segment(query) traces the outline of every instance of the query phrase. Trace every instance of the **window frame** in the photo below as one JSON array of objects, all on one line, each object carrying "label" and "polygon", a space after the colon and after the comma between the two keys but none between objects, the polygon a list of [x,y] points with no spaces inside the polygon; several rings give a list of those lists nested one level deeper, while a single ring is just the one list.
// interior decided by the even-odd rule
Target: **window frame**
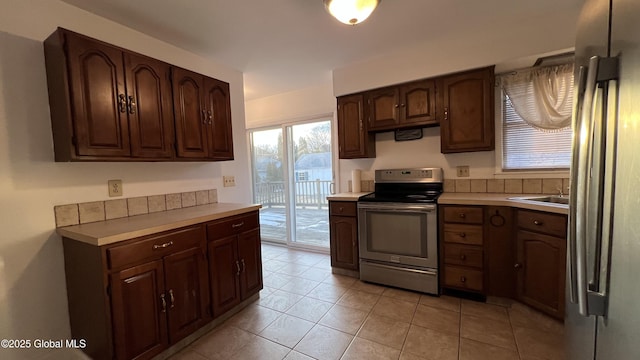
[{"label": "window frame", "polygon": [[524,169],[503,169],[503,141],[504,137],[503,128],[503,120],[504,116],[503,109],[504,90],[499,86],[495,86],[494,106],[495,112],[495,170],[494,174],[496,179],[523,178],[523,177],[548,178],[557,178],[559,177],[566,178],[570,176],[570,169],[568,168],[538,170]]}]

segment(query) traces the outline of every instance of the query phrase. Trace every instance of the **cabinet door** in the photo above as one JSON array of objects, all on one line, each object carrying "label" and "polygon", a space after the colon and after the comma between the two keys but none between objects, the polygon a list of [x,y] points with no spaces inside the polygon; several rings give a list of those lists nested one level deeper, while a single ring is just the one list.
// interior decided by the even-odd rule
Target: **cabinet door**
[{"label": "cabinet door", "polygon": [[219,316],[239,303],[241,299],[239,280],[240,278],[241,267],[238,258],[236,235],[208,242],[209,273],[211,286],[211,299],[214,317]]},{"label": "cabinet door", "polygon": [[514,269],[516,249],[515,233],[513,229],[514,222],[512,209],[508,207],[487,206],[485,213],[485,224],[487,236],[485,242],[485,247],[488,258],[487,264],[488,280],[488,284],[487,289],[488,295],[511,298],[515,298],[516,292],[516,269]]},{"label": "cabinet door", "polygon": [[357,217],[330,216],[330,240],[331,266],[346,269],[355,270],[359,270],[359,258],[357,232]]},{"label": "cabinet door", "polygon": [[441,130],[441,153],[494,150],[494,123],[493,110],[494,106],[493,67],[480,70],[450,76],[442,78],[442,99],[443,105],[441,109],[442,113]]},{"label": "cabinet door", "polygon": [[566,243],[565,239],[529,232],[520,230],[517,236],[517,260],[518,272],[517,279],[518,285],[517,289],[518,299],[527,304],[561,320],[564,316],[565,282],[565,265]]},{"label": "cabinet door", "polygon": [[240,285],[242,300],[260,291],[263,287],[261,256],[261,244],[259,228],[257,228],[243,233],[238,236],[238,256],[241,266]]},{"label": "cabinet door", "polygon": [[207,129],[207,121],[205,117],[205,109],[203,105],[203,76],[180,68],[172,67],[172,76],[173,94],[177,155],[178,157],[189,158],[204,159],[208,157]]},{"label": "cabinet door", "polygon": [[127,88],[127,111],[129,118],[129,125],[132,156],[136,157],[157,159],[162,158],[171,158],[173,154],[173,110],[171,101],[170,66],[160,61],[131,53],[125,53],[125,61]]},{"label": "cabinet door", "polygon": [[209,318],[209,296],[207,266],[206,258],[202,247],[195,247],[164,257],[164,264],[166,295],[168,299],[168,310],[169,332],[170,341],[174,343],[200,328]]},{"label": "cabinet door", "polygon": [[414,125],[435,125],[439,123],[436,114],[436,110],[435,81],[431,80],[421,81],[403,85],[400,90],[400,124],[409,126]]},{"label": "cabinet door", "polygon": [[369,130],[375,130],[392,129],[398,126],[399,120],[400,102],[399,89],[396,87],[391,87],[389,88],[380,89],[370,91],[367,96],[367,104],[369,108],[369,116],[368,120],[369,126]]},{"label": "cabinet door", "polygon": [[165,293],[162,261],[158,260],[130,268],[110,275],[111,297],[111,306],[116,359],[150,358],[159,353],[168,346],[166,312],[168,308],[168,300]]},{"label": "cabinet door", "polygon": [[339,157],[343,159],[375,157],[375,135],[368,133],[364,123],[364,94],[348,95],[337,98],[338,116]]},{"label": "cabinet door", "polygon": [[65,33],[69,76],[73,122],[77,155],[86,156],[121,157],[130,155],[129,134],[127,118],[123,58],[120,50],[71,33]]},{"label": "cabinet door", "polygon": [[205,78],[204,82],[205,86],[205,97],[206,115],[208,134],[207,136],[209,149],[209,158],[217,160],[233,160],[233,146],[232,131],[231,110],[229,88],[229,84],[212,78]]}]

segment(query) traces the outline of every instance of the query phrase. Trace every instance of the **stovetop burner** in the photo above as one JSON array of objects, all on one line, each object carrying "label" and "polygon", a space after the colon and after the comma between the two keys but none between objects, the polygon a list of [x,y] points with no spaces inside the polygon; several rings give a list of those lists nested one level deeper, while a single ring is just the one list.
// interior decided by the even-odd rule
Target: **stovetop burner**
[{"label": "stovetop burner", "polygon": [[376,170],[375,174],[376,180],[374,193],[360,197],[358,201],[371,202],[388,202],[411,203],[435,203],[438,197],[442,192],[442,169],[438,168],[422,168],[418,169],[402,169]]}]

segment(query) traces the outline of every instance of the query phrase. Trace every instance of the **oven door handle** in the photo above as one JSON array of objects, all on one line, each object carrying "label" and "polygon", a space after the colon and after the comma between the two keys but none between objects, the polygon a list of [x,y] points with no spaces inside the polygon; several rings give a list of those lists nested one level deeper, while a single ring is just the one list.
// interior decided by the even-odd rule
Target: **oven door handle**
[{"label": "oven door handle", "polygon": [[410,272],[419,274],[423,274],[428,275],[437,276],[437,271],[433,270],[421,269],[417,269],[402,267],[388,265],[371,262],[368,262],[368,265],[371,266],[388,269],[398,271]]},{"label": "oven door handle", "polygon": [[436,210],[436,204],[421,204],[419,205],[407,203],[386,203],[382,204],[378,203],[368,203],[358,202],[358,209],[375,210],[391,210],[399,212],[431,212]]}]

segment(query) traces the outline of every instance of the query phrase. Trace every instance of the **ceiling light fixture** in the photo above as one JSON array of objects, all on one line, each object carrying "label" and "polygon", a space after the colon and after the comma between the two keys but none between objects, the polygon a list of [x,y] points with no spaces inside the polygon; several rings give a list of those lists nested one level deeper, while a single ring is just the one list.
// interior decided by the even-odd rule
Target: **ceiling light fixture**
[{"label": "ceiling light fixture", "polygon": [[342,23],[349,25],[355,25],[360,23],[367,19],[379,4],[381,0],[323,0],[325,6],[329,13]]}]

